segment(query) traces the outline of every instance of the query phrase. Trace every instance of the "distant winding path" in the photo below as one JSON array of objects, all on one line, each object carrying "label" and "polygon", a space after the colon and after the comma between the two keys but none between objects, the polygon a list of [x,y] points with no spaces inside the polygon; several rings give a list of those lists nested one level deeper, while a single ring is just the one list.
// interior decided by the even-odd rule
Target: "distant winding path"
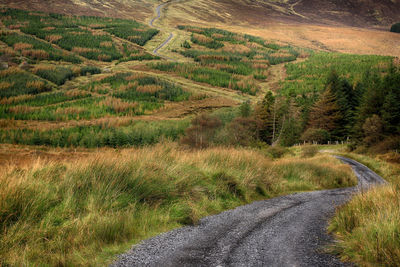
[{"label": "distant winding path", "polygon": [[144,241],[119,257],[118,261],[112,264],[113,267],[144,266],[266,266],[278,267],[295,266],[353,266],[342,262],[333,255],[323,253],[322,248],[333,240],[326,232],[327,221],[334,213],[337,206],[346,202],[354,193],[385,182],[381,177],[365,166],[353,160],[342,157],[337,157],[343,162],[351,166],[359,181],[358,186],[350,188],[344,188],[293,194],[257,202],[202,219],[198,225],[180,228]]},{"label": "distant winding path", "polygon": [[[171,60],[173,60],[172,58],[159,54],[158,51],[169,43],[174,36],[175,35],[171,32],[169,35],[169,37],[161,44],[153,50],[153,53],[158,56]],[[161,4],[156,7],[156,17],[152,18],[150,22],[149,21],[149,26],[155,28],[154,23],[157,20],[161,17],[161,11],[164,6],[170,3],[171,2],[168,2]]]}]

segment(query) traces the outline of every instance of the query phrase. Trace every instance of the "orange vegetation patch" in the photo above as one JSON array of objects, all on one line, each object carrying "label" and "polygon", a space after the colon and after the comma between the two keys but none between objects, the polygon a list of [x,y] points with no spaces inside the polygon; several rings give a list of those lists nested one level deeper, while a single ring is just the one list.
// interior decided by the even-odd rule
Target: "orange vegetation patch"
[{"label": "orange vegetation patch", "polygon": [[101,106],[106,107],[112,108],[114,112],[119,113],[125,112],[130,110],[133,111],[138,105],[137,103],[133,103],[125,102],[118,98],[111,97],[107,97],[107,98],[99,103]]},{"label": "orange vegetation patch", "polygon": [[141,86],[138,86],[136,89],[136,91],[143,93],[154,93],[159,91],[162,90],[162,87],[158,85],[145,85]]},{"label": "orange vegetation patch", "polygon": [[100,52],[100,50],[98,49],[91,48],[77,47],[73,47],[72,52],[80,54],[84,53],[95,52]]},{"label": "orange vegetation patch", "polygon": [[10,107],[8,110],[8,111],[15,114],[26,114],[31,113],[39,109],[37,108],[39,107],[32,107],[24,105],[20,106]]},{"label": "orange vegetation patch", "polygon": [[43,81],[36,80],[34,81],[29,81],[26,83],[26,87],[30,88],[34,88],[39,90],[43,89],[45,84],[44,83]]},{"label": "orange vegetation patch", "polygon": [[44,60],[49,58],[49,54],[46,51],[42,50],[23,50],[22,53],[22,55],[26,57],[30,57],[34,59]]},{"label": "orange vegetation patch", "polygon": [[8,89],[9,88],[13,86],[14,84],[15,83],[5,82],[0,82],[0,90]]},{"label": "orange vegetation patch", "polygon": [[14,50],[18,50],[19,51],[23,50],[30,49],[33,47],[31,44],[27,43],[15,43],[13,46]]},{"label": "orange vegetation patch", "polygon": [[213,39],[209,37],[199,34],[195,34],[194,33],[193,38],[196,40],[201,43],[209,43],[213,41]]},{"label": "orange vegetation patch", "polygon": [[0,71],[0,77],[4,77],[10,75],[20,73],[24,71],[22,70],[17,67],[11,67],[5,70]]},{"label": "orange vegetation patch", "polygon": [[85,158],[91,153],[91,150],[80,148],[71,149],[51,148],[40,147],[26,146],[6,144],[0,144],[0,170],[4,170],[10,166],[25,167],[33,166],[32,165],[39,161],[42,162],[70,160],[81,158]]},{"label": "orange vegetation patch", "polygon": [[223,51],[233,53],[246,53],[251,52],[251,49],[248,47],[244,45],[238,44],[225,43],[224,45],[225,46],[220,49]]},{"label": "orange vegetation patch", "polygon": [[7,105],[20,102],[21,101],[32,99],[35,97],[32,95],[19,95],[19,96],[4,98],[0,99],[0,104],[5,105]]},{"label": "orange vegetation patch", "polygon": [[45,41],[46,40],[51,43],[57,42],[58,40],[62,39],[62,36],[60,35],[49,35],[45,37]]},{"label": "orange vegetation patch", "polygon": [[84,112],[88,110],[87,109],[82,107],[69,107],[65,108],[57,108],[55,112],[55,114],[62,115],[79,114]]}]

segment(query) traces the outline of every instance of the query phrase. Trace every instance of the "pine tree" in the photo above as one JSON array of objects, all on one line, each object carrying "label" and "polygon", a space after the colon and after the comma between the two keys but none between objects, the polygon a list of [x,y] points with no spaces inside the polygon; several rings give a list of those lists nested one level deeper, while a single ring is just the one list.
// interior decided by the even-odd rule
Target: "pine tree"
[{"label": "pine tree", "polygon": [[321,95],[318,101],[312,106],[309,117],[309,128],[327,130],[332,136],[337,137],[338,135],[338,129],[340,128],[340,124],[339,124],[342,119],[341,113],[337,103],[335,95],[331,91],[329,86]]},{"label": "pine tree", "polygon": [[254,111],[254,117],[258,122],[258,126],[259,138],[263,141],[270,144],[272,143],[275,135],[277,114],[274,106],[275,104],[275,98],[270,90],[265,96],[262,102],[258,103]]}]

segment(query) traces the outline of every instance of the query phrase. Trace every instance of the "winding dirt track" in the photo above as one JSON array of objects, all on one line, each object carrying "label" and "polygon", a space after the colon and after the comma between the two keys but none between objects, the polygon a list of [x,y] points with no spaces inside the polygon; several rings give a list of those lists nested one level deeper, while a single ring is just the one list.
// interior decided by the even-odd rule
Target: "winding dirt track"
[{"label": "winding dirt track", "polygon": [[[172,60],[171,58],[159,54],[158,51],[168,44],[174,36],[175,35],[171,32],[168,38],[161,44],[153,50],[153,54],[154,54],[163,58],[167,59]],[[161,17],[161,11],[164,6],[169,3],[165,3],[158,5],[156,8],[156,17],[155,17],[149,22],[149,26],[155,28],[154,23],[157,20]]]},{"label": "winding dirt track", "polygon": [[333,241],[326,233],[327,220],[334,214],[335,208],[348,200],[352,194],[377,184],[386,183],[381,177],[363,165],[353,160],[341,157],[337,157],[352,167],[359,181],[358,186],[351,188],[328,190],[294,194],[257,202],[202,219],[199,225],[181,228],[160,235],[143,242],[121,256],[112,266],[116,267],[125,266],[349,266],[333,256],[322,252],[323,246]]}]

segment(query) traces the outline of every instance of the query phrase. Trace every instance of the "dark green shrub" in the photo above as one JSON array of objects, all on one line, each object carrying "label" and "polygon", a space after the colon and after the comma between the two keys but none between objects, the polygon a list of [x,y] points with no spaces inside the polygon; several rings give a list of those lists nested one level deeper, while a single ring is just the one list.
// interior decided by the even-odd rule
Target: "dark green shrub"
[{"label": "dark green shrub", "polygon": [[392,25],[390,30],[391,32],[400,33],[400,23],[397,23]]}]

